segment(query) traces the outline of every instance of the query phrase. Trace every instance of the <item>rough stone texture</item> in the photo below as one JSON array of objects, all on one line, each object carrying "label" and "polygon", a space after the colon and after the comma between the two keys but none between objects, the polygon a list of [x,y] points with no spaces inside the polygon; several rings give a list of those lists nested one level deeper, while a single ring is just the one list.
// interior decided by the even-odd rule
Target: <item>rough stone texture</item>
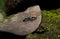
[{"label": "rough stone texture", "polygon": [[[16,15],[13,16],[8,22],[2,24],[0,24],[0,29],[2,31],[10,32],[10,33],[17,34],[17,35],[26,35],[35,31],[38,28],[40,23],[41,23],[41,10],[40,10],[40,7],[38,5],[32,6],[28,8],[24,12],[18,12]],[[36,17],[36,19],[32,21],[28,19],[28,17],[31,17],[30,19],[33,19],[32,17]],[[23,20],[24,20],[24,19],[27,20],[27,21],[24,22]],[[27,19],[25,19],[26,17]],[[27,19],[28,19],[28,20]]]},{"label": "rough stone texture", "polygon": [[0,20],[4,18],[2,14],[0,12]]}]

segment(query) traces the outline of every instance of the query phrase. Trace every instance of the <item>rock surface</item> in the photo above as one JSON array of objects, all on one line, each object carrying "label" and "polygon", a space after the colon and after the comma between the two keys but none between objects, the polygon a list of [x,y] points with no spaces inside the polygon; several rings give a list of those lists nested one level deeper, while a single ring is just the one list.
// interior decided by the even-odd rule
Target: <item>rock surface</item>
[{"label": "rock surface", "polygon": [[0,12],[0,20],[4,18],[2,14]]},{"label": "rock surface", "polygon": [[8,32],[19,35],[26,35],[33,32],[38,28],[40,23],[41,23],[41,10],[39,6],[37,5],[33,6],[32,6],[28,8],[24,11],[23,12],[19,12],[10,19],[9,21],[2,24],[0,24],[0,31],[4,31]]}]

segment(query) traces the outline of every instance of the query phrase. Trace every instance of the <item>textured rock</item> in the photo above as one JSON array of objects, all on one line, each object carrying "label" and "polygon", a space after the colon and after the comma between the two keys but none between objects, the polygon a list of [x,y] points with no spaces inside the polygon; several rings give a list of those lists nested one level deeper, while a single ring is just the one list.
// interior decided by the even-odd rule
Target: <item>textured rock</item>
[{"label": "textured rock", "polygon": [[0,30],[3,31],[9,32],[14,34],[21,35],[26,35],[33,32],[38,28],[40,23],[41,23],[41,11],[39,6],[37,5],[33,6],[32,6],[28,8],[23,12],[19,12],[11,18],[8,22],[1,24],[0,25]]},{"label": "textured rock", "polygon": [[0,19],[3,19],[4,18],[2,14],[0,12]]}]

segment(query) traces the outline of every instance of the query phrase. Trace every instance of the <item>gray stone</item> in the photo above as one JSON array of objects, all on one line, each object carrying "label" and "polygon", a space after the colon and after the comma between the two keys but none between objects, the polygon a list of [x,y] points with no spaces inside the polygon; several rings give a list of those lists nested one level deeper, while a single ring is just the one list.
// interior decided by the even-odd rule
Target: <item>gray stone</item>
[{"label": "gray stone", "polygon": [[4,17],[0,12],[0,20],[4,18]]},{"label": "gray stone", "polygon": [[0,31],[4,31],[8,32],[19,35],[25,35],[29,34],[33,32],[38,28],[40,23],[41,23],[41,18],[42,14],[41,16],[41,10],[39,6],[40,5],[34,5],[36,6],[32,6],[28,8],[23,12],[19,12],[11,18],[8,22],[1,24],[0,25]]}]

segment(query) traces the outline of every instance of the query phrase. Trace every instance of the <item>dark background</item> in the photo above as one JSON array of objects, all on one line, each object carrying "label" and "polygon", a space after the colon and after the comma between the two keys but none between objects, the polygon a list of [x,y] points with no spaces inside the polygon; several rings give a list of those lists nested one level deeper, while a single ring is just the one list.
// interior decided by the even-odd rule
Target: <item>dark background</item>
[{"label": "dark background", "polygon": [[[14,14],[18,12],[21,12],[27,9],[29,7],[34,5],[39,5],[42,10],[51,10],[51,9],[57,9],[57,8],[60,8],[60,0],[34,0],[32,1],[32,0],[24,0],[23,2],[17,4],[17,6],[14,8],[13,7],[11,8],[11,6],[9,6],[10,8],[7,7],[8,9],[6,10],[7,12],[6,13],[7,13],[7,16],[11,15],[11,14]],[[11,8],[11,9],[10,8]]]}]

